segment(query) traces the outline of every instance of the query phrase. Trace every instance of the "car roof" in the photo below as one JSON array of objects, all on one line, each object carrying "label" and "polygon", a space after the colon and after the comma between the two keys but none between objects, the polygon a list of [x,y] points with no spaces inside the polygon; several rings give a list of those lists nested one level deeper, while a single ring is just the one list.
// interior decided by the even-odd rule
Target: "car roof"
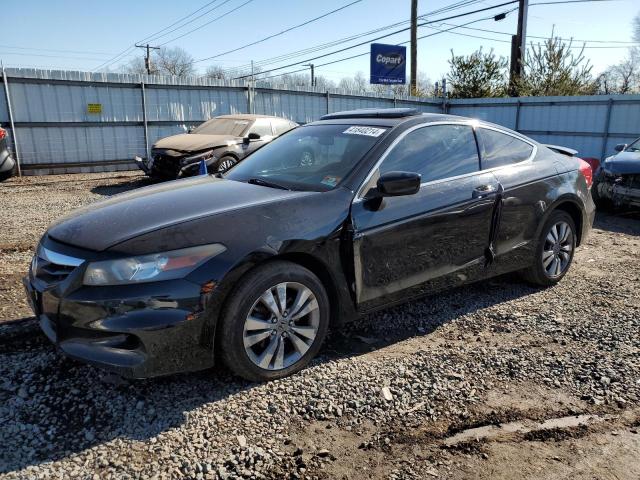
[{"label": "car roof", "polygon": [[226,115],[221,115],[214,118],[245,120],[254,120],[260,118],[271,118],[283,120],[290,121],[290,120],[280,117],[268,115],[252,114],[230,114]]},{"label": "car roof", "polygon": [[380,126],[393,127],[404,122],[417,119],[421,119],[426,123],[446,121],[460,121],[471,120],[470,118],[453,115],[433,113],[423,113],[416,109],[408,108],[392,108],[388,109],[365,109],[332,113],[324,116],[319,121],[311,122],[306,125],[329,124],[340,124]]}]

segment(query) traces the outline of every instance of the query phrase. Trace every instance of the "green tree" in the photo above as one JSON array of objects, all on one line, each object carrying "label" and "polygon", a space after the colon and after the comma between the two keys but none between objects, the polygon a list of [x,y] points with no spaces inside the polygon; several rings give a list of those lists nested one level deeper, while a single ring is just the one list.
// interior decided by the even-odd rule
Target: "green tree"
[{"label": "green tree", "polygon": [[481,48],[467,56],[456,56],[451,50],[451,59],[449,60],[450,70],[447,76],[451,98],[480,98],[505,96],[507,89],[507,68],[508,62],[506,58],[496,56],[492,49],[489,53],[484,53]]},{"label": "green tree", "polygon": [[596,93],[598,86],[591,73],[593,67],[584,55],[584,47],[576,54],[572,54],[572,42],[567,43],[556,37],[552,37],[528,50],[523,64],[524,70],[523,76],[516,83],[517,93],[521,96],[559,96],[590,95]]}]

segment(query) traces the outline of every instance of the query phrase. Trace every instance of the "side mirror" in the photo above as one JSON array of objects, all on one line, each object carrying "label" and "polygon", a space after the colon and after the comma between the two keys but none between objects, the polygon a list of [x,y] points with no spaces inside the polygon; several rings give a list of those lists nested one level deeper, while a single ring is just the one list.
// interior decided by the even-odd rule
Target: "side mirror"
[{"label": "side mirror", "polygon": [[252,132],[247,135],[247,136],[243,138],[243,142],[244,144],[248,144],[253,140],[258,140],[262,137],[260,135],[254,132]]},{"label": "side mirror", "polygon": [[618,152],[621,152],[629,145],[625,144],[617,144],[614,149],[614,150]]},{"label": "side mirror", "polygon": [[419,191],[421,183],[421,175],[417,173],[398,171],[393,171],[384,174],[377,180],[377,190],[379,195],[386,197],[412,195]]}]

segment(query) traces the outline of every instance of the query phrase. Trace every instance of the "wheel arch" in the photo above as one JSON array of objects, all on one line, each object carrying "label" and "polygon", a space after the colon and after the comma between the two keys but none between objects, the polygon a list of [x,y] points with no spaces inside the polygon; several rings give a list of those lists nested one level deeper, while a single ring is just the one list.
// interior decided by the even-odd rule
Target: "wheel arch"
[{"label": "wheel arch", "polygon": [[583,232],[584,220],[582,210],[580,206],[576,200],[569,197],[558,200],[555,204],[553,204],[545,218],[545,220],[555,211],[564,211],[571,217],[574,222],[576,229],[576,246],[580,246]]},{"label": "wheel arch", "polygon": [[308,253],[294,252],[290,252],[272,257],[267,261],[273,261],[280,260],[289,261],[297,264],[307,269],[316,275],[322,283],[329,298],[330,304],[330,326],[336,326],[340,324],[340,310],[339,306],[341,301],[335,283],[333,276],[328,266],[318,258]]},{"label": "wheel arch", "polygon": [[[222,284],[227,284],[220,292],[214,305],[210,305],[213,311],[219,313],[223,311],[232,294],[240,283],[257,268],[274,261],[288,261],[304,267],[318,277],[328,295],[330,304],[330,322],[329,326],[338,328],[348,320],[357,317],[355,309],[349,307],[339,293],[334,277],[326,263],[312,254],[304,252],[294,252],[276,253],[261,251],[248,256],[225,274]],[[217,345],[217,319],[211,318],[212,324],[208,327],[212,329],[213,345]]]}]

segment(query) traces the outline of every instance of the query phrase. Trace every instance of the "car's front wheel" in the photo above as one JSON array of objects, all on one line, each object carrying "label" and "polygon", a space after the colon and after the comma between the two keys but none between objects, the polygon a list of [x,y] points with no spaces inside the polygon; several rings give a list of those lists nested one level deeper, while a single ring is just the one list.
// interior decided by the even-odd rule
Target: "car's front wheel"
[{"label": "car's front wheel", "polygon": [[237,162],[237,161],[234,157],[228,156],[223,156],[218,163],[217,172],[222,173],[226,172],[228,170],[234,166]]},{"label": "car's front wheel", "polygon": [[297,264],[283,261],[274,261],[255,269],[246,276],[232,294],[225,306],[217,335],[222,357],[228,368],[238,375],[252,381],[262,381],[285,377],[304,368],[319,350],[326,334],[329,322],[329,300],[321,282],[312,272]]},{"label": "car's front wheel", "polygon": [[550,286],[559,282],[569,270],[572,262],[576,245],[576,229],[574,221],[568,213],[559,210],[552,213],[543,226],[536,249],[534,264],[523,272],[524,278],[531,283],[543,286]]}]

